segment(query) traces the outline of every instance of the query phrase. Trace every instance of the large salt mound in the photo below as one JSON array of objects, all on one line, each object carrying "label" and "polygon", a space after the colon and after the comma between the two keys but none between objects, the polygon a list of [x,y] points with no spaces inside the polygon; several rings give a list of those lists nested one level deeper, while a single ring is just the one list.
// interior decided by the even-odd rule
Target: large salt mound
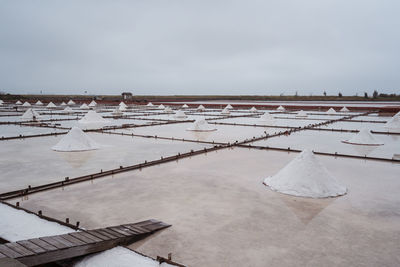
[{"label": "large salt mound", "polygon": [[277,173],[273,176],[268,177],[264,180],[264,184],[270,187],[271,189],[285,194],[304,197],[318,198],[333,197],[346,194],[347,190],[345,186],[339,184],[333,176],[328,171],[317,159],[312,151],[304,150],[304,151]]},{"label": "large salt mound", "polygon": [[350,139],[348,140],[342,141],[342,142],[350,144],[365,145],[383,145],[383,143],[378,140],[371,134],[370,130],[363,128],[365,129],[362,129]]},{"label": "large salt mound", "polygon": [[31,108],[30,108],[19,118],[22,120],[31,120],[33,121],[40,120],[40,115],[36,111]]},{"label": "large salt mound", "polygon": [[56,145],[51,148],[56,151],[68,152],[81,151],[94,150],[99,148],[99,145],[84,133],[81,129],[77,127],[73,127]]},{"label": "large salt mound", "polygon": [[92,110],[88,112],[83,118],[79,120],[79,123],[87,124],[96,123],[108,123],[109,121],[105,119],[100,115],[94,111]]},{"label": "large salt mound", "polygon": [[216,129],[211,126],[204,118],[200,118],[196,120],[191,127],[186,130],[190,131],[215,131]]}]

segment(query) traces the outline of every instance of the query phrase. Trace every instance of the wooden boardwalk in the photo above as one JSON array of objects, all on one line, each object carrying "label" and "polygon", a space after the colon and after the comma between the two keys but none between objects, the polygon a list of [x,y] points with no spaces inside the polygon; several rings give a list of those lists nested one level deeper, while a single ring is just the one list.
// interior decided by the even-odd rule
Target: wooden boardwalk
[{"label": "wooden boardwalk", "polygon": [[85,231],[78,231],[67,234],[54,236],[43,237],[7,243],[0,245],[0,263],[2,258],[11,258],[28,266],[34,266],[72,258],[106,250],[121,245],[127,245],[137,241],[159,230],[169,227],[169,225],[157,220],[147,220],[141,222]]}]

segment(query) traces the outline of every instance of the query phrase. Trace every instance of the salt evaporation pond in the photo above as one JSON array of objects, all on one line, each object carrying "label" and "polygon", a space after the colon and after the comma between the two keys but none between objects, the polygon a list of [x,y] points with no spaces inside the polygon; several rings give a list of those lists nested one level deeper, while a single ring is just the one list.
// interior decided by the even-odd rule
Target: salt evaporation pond
[{"label": "salt evaporation pond", "polygon": [[218,151],[135,171],[120,174],[91,182],[86,182],[32,195],[22,202],[23,207],[33,210],[42,209],[46,214],[59,218],[69,217],[80,221],[84,228],[93,228],[152,218],[161,218],[174,226],[144,241],[129,246],[150,256],[165,255],[172,251],[174,259],[179,262],[189,262],[191,266],[264,266],[267,258],[269,266],[301,266],[305,265],[326,266],[334,265],[338,262],[345,266],[354,266],[363,263],[373,266],[382,266],[398,262],[398,249],[396,245],[399,239],[400,217],[400,197],[398,193],[400,186],[398,176],[400,165],[384,162],[316,156],[339,182],[347,186],[349,193],[339,198],[311,199],[289,196],[269,190],[262,184],[263,178],[274,174],[299,154],[293,153],[236,148]]},{"label": "salt evaporation pond", "polygon": [[24,136],[53,133],[58,132],[64,132],[66,131],[61,129],[42,127],[38,127],[24,126],[8,124],[6,125],[0,125],[0,137],[13,137],[21,135]]},{"label": "salt evaporation pond", "polygon": [[1,192],[6,192],[17,189],[25,188],[29,185],[33,186],[62,180],[67,176],[71,178],[98,172],[102,169],[107,170],[140,163],[147,161],[159,159],[162,155],[164,157],[194,150],[202,149],[210,146],[206,144],[200,144],[177,141],[159,140],[125,136],[91,133],[87,133],[93,140],[102,145],[101,149],[89,151],[77,152],[60,152],[54,151],[50,148],[58,143],[62,136],[55,136],[38,138],[13,140],[0,142],[0,168],[2,171],[0,175],[0,186]]}]

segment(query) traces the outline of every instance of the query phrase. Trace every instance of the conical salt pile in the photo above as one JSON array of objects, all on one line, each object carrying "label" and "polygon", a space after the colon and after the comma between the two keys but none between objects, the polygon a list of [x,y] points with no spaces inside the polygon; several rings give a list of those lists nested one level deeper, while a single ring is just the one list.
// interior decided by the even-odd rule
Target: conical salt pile
[{"label": "conical salt pile", "polygon": [[40,120],[40,115],[36,111],[31,108],[29,108],[20,118],[21,120],[36,121]]},{"label": "conical salt pile", "polygon": [[121,105],[117,108],[121,111],[126,111],[127,109],[126,105]]},{"label": "conical salt pile", "polygon": [[70,105],[75,105],[76,104],[73,100],[69,100],[67,104]]},{"label": "conical salt pile", "polygon": [[305,111],[301,110],[294,116],[299,117],[308,117],[307,113]]},{"label": "conical salt pile", "polygon": [[27,107],[31,106],[32,105],[28,102],[24,102],[22,106]]},{"label": "conical salt pile", "polygon": [[151,107],[155,106],[150,102],[145,106]]},{"label": "conical salt pile", "polygon": [[35,105],[42,106],[43,104],[39,99],[35,104]]},{"label": "conical salt pile", "polygon": [[221,112],[222,115],[230,115],[230,111],[229,110],[226,106]]},{"label": "conical salt pile", "polygon": [[121,106],[116,108],[112,111],[112,115],[114,115],[119,116],[123,114],[122,110],[120,109],[125,107],[121,107]]},{"label": "conical salt pile", "polygon": [[50,108],[56,108],[57,106],[52,102],[51,102],[45,107]]},{"label": "conical salt pile", "polygon": [[84,110],[90,109],[88,105],[85,103],[83,103],[80,107],[80,109],[86,109]]},{"label": "conical salt pile", "polygon": [[0,105],[4,104],[4,101],[0,99]]},{"label": "conical salt pile", "polygon": [[18,100],[15,104],[17,105],[21,105],[22,103],[22,102]]},{"label": "conical salt pile", "polygon": [[123,102],[122,101],[119,105],[119,107],[125,107],[126,109],[127,105]]},{"label": "conical salt pile", "polygon": [[100,115],[94,111],[92,110],[90,110],[83,118],[78,121],[80,123],[87,124],[96,123],[108,123],[109,121],[105,119]]},{"label": "conical salt pile", "polygon": [[285,108],[283,106],[279,106],[277,109],[277,111],[285,111]]},{"label": "conical salt pile", "polygon": [[336,114],[336,111],[332,108],[331,108],[325,113],[330,114]]},{"label": "conical salt pile", "polygon": [[95,107],[97,104],[93,99],[89,104],[88,106],[91,107]]},{"label": "conical salt pile", "polygon": [[206,108],[202,105],[199,105],[197,109],[199,111],[204,111],[205,109]]},{"label": "conical salt pile", "polygon": [[71,107],[67,106],[63,111],[67,113],[69,113],[73,111]]},{"label": "conical salt pile", "polygon": [[56,151],[68,152],[81,151],[94,150],[99,148],[100,147],[97,143],[84,133],[81,129],[77,127],[73,127],[56,145],[51,148]]},{"label": "conical salt pile", "polygon": [[397,114],[393,116],[390,120],[385,123],[384,127],[388,129],[388,130],[392,132],[396,132],[400,131],[400,112],[397,113]]},{"label": "conical salt pile", "polygon": [[229,109],[233,109],[233,107],[229,104],[224,108]]},{"label": "conical salt pile", "polygon": [[254,107],[253,107],[249,110],[252,112],[257,112],[257,109]]},{"label": "conical salt pile", "polygon": [[318,198],[333,197],[346,194],[347,190],[345,186],[339,184],[336,180],[318,160],[312,151],[304,150],[294,159],[276,174],[273,176],[268,177],[264,180],[264,184],[270,187],[272,190],[291,195],[305,197]]},{"label": "conical salt pile", "polygon": [[188,108],[190,107],[186,104],[185,104],[181,107],[184,108]]},{"label": "conical salt pile", "polygon": [[342,109],[340,109],[340,112],[349,112],[349,109],[345,106],[344,105]]},{"label": "conical salt pile", "polygon": [[365,145],[383,145],[383,143],[378,140],[371,134],[370,130],[363,128],[365,129],[362,129],[350,139],[348,140],[342,141],[342,142],[350,144]]},{"label": "conical salt pile", "polygon": [[162,104],[158,106],[158,109],[163,109],[161,110],[165,109],[165,106]]},{"label": "conical salt pile", "polygon": [[173,113],[173,112],[172,108],[168,107],[167,106],[164,110],[165,113]]},{"label": "conical salt pile", "polygon": [[269,112],[265,112],[260,118],[262,121],[271,123],[275,123],[275,119],[274,118]]},{"label": "conical salt pile", "polygon": [[61,106],[65,106],[68,105],[64,102],[63,102],[59,105]]},{"label": "conical salt pile", "polygon": [[216,129],[211,126],[204,118],[199,118],[192,124],[193,125],[186,130],[193,131],[201,131],[199,132],[206,131],[215,131]]},{"label": "conical salt pile", "polygon": [[182,110],[178,110],[174,116],[174,117],[180,119],[189,117],[182,111]]}]

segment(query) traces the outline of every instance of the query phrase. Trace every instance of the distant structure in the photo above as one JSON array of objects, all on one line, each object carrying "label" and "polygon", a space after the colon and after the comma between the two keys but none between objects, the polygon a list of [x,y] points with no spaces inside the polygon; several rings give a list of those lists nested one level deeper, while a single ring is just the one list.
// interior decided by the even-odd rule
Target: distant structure
[{"label": "distant structure", "polygon": [[132,93],[128,92],[123,92],[122,95],[123,100],[132,100],[133,98],[133,97]]}]

